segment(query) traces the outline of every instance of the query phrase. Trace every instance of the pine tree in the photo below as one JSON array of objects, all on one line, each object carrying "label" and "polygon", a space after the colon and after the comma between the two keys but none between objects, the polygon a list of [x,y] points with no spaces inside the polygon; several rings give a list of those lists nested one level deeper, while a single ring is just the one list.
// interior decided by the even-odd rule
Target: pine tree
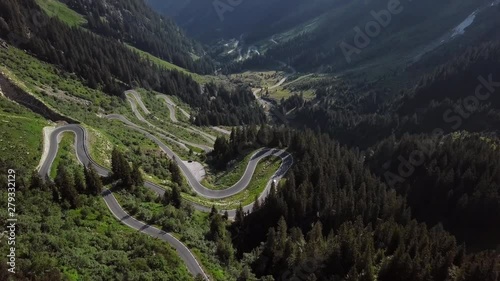
[{"label": "pine tree", "polygon": [[362,274],[359,279],[361,281],[374,281],[375,279],[375,274],[373,268],[373,246],[370,238],[368,242],[367,241],[368,244],[365,250],[364,256],[364,260],[363,264],[364,266]]},{"label": "pine tree", "polygon": [[139,168],[139,166],[134,163],[132,171],[132,176],[131,174],[133,184],[138,187],[142,186],[144,185],[144,181],[142,173]]},{"label": "pine tree", "polygon": [[182,198],[180,188],[176,185],[174,185],[172,189],[171,200],[172,205],[177,208],[180,208],[182,203]]},{"label": "pine tree", "polygon": [[46,190],[47,188],[46,184],[45,183],[40,176],[37,171],[34,170],[31,175],[29,189],[34,190]]},{"label": "pine tree", "polygon": [[115,147],[112,152],[112,175],[115,180],[121,180],[121,184],[126,188],[130,190],[133,186],[133,184],[130,166],[124,155]]},{"label": "pine tree", "polygon": [[235,220],[234,225],[239,227],[243,225],[244,218],[245,216],[244,211],[241,204],[237,208],[235,216]]},{"label": "pine tree", "polygon": [[245,265],[242,270],[237,280],[238,281],[258,281],[258,280],[252,272],[249,267]]},{"label": "pine tree", "polygon": [[212,205],[211,211],[209,217],[209,218],[213,218],[214,216],[218,214],[218,212],[215,206],[216,205]]},{"label": "pine tree", "polygon": [[255,199],[252,209],[252,212],[255,212],[259,210],[260,208],[260,202],[258,194],[257,196],[256,194]]},{"label": "pine tree", "polygon": [[184,180],[183,182],[183,177],[180,169],[176,163],[175,162],[175,158],[174,160],[170,162],[169,170],[171,174],[172,178],[172,182],[176,184],[180,187],[183,186]]},{"label": "pine tree", "polygon": [[74,172],[73,170],[74,177],[75,187],[79,194],[86,194],[88,193],[85,179],[84,174],[83,174],[81,169],[75,167]]},{"label": "pine tree", "polygon": [[88,167],[84,169],[84,172],[87,189],[89,193],[90,194],[95,196],[100,194],[101,193],[103,189],[103,185],[101,179],[101,178],[95,170],[91,165],[88,165]]},{"label": "pine tree", "polygon": [[74,179],[65,166],[66,165],[59,164],[57,170],[57,174],[55,179],[55,183],[58,188],[60,192],[62,201],[67,203],[71,208],[77,208],[79,205],[79,199],[78,193],[75,187]]},{"label": "pine tree", "polygon": [[207,236],[209,240],[216,242],[221,239],[224,239],[226,235],[225,224],[225,223],[222,219],[222,217],[218,214],[217,214],[210,219],[210,229]]}]

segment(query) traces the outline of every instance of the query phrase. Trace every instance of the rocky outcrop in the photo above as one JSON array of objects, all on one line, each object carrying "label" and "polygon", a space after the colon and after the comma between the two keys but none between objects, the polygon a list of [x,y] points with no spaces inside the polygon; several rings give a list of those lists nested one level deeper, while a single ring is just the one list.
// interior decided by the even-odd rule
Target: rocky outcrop
[{"label": "rocky outcrop", "polygon": [[27,93],[19,87],[13,83],[6,77],[2,74],[0,74],[0,92],[2,92],[4,96],[28,108],[34,112],[39,114],[52,121],[56,122],[60,121],[64,121],[68,123],[79,123],[79,122],[68,117],[62,115],[58,113],[51,109],[42,102],[35,97],[28,93]]}]

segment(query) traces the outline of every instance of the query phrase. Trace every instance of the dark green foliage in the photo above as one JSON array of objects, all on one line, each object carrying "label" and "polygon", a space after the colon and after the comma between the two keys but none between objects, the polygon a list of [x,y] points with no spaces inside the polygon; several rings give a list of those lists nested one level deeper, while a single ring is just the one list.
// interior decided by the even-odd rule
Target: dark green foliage
[{"label": "dark green foliage", "polygon": [[279,129],[271,130],[269,126],[263,125],[259,128],[253,125],[252,126],[238,127],[236,129],[232,129],[229,140],[224,137],[218,137],[215,142],[214,149],[209,156],[209,161],[211,161],[216,168],[221,169],[226,168],[227,163],[236,158],[241,156],[245,156],[254,150],[263,147],[270,148],[275,147],[282,148],[289,143],[290,139],[289,131],[283,128]]},{"label": "dark green foliage", "polygon": [[182,198],[180,188],[176,185],[175,184],[169,192],[169,190],[165,191],[162,201],[164,205],[171,205],[178,209],[181,208],[182,204]]},{"label": "dark green foliage", "polygon": [[212,218],[217,214],[218,214],[217,208],[216,208],[214,204],[211,209],[211,211],[209,217]]},{"label": "dark green foliage", "polygon": [[[57,174],[55,180],[55,189],[60,196],[56,202],[59,202],[66,206],[70,208],[76,208],[80,206],[79,194],[76,188],[75,179],[74,175],[67,169],[65,163],[60,163],[57,168]],[[54,192],[55,197],[55,191]]]},{"label": "dark green foliage", "polygon": [[134,183],[132,179],[132,172],[129,164],[122,152],[115,147],[112,152],[111,164],[112,166],[112,175],[115,180],[119,180],[121,186],[127,189],[132,190],[134,186]]},{"label": "dark green foliage", "polygon": [[216,243],[216,254],[220,261],[225,265],[229,265],[234,258],[234,251],[233,246],[231,240],[231,235],[227,229],[227,222],[220,214],[216,214],[210,217],[210,228],[206,238]]},{"label": "dark green foliage", "polygon": [[35,189],[39,188],[41,190],[47,191],[47,186],[44,181],[36,170],[34,170],[31,175],[29,189]]},{"label": "dark green foliage", "polygon": [[176,184],[178,187],[182,187],[184,184],[184,178],[181,171],[179,167],[175,161],[171,161],[170,163],[169,170],[171,174],[172,182]]},{"label": "dark green foliage", "polygon": [[173,189],[172,187],[172,192],[171,201],[174,207],[179,208],[181,207],[182,202],[182,198],[180,188],[174,185]]},{"label": "dark green foliage", "polygon": [[142,186],[144,185],[144,181],[142,173],[140,170],[138,165],[134,163],[132,167],[131,178],[133,185],[138,186]]},{"label": "dark green foliage", "polygon": [[155,56],[179,66],[195,72],[209,74],[213,73],[214,67],[212,63],[209,59],[205,58],[195,61],[191,58],[191,53],[201,54],[204,52],[200,45],[187,38],[171,20],[160,16],[154,12],[141,0],[116,1],[118,0],[101,1],[63,0],[68,6],[86,17],[88,21],[87,27],[94,32],[105,37],[111,37],[117,40],[123,41],[133,46],[150,53]]},{"label": "dark green foliage", "polygon": [[[264,122],[265,118],[262,109],[257,104],[251,92],[244,89],[237,89],[234,93],[211,84],[206,86],[205,94],[201,94],[202,88],[188,75],[175,70],[167,70],[143,58],[122,43],[109,36],[126,36],[128,40],[141,41],[136,38],[145,35],[144,39],[148,42],[144,48],[148,49],[150,44],[161,46],[172,42],[163,42],[159,45],[151,43],[160,40],[151,34],[147,35],[143,32],[137,34],[142,27],[133,25],[120,26],[118,30],[112,29],[107,36],[99,36],[80,28],[70,27],[56,18],[50,18],[42,12],[34,0],[18,1],[8,0],[0,2],[0,17],[8,24],[8,29],[0,29],[0,36],[15,46],[29,51],[41,60],[61,67],[69,73],[74,73],[86,81],[91,88],[98,88],[111,95],[121,96],[125,89],[140,87],[178,96],[193,108],[200,111],[200,115],[196,120],[199,124],[224,125],[234,125]],[[98,1],[93,3],[98,6],[105,5]],[[203,58],[200,68],[206,68]],[[178,55],[184,56],[181,60],[185,60],[184,54],[176,53],[174,57]],[[146,22],[144,18],[138,17],[137,20]],[[130,32],[121,33],[121,29],[126,29]],[[133,2],[128,2],[123,6],[130,6]],[[93,11],[93,16],[97,15],[98,11]],[[122,2],[115,1],[116,6]],[[158,47],[160,53],[163,47]]]},{"label": "dark green foliage", "polygon": [[[286,111],[297,108],[294,112],[295,118],[291,121],[298,126],[305,126],[320,132],[328,133],[343,144],[365,149],[392,135],[400,137],[406,133],[430,133],[437,132],[447,133],[459,130],[466,130],[472,132],[497,132],[500,127],[500,99],[498,94],[500,90],[500,42],[492,41],[463,50],[436,67],[436,62],[427,60],[406,70],[410,75],[415,77],[407,86],[401,77],[380,78],[376,81],[347,77],[340,82],[333,79],[326,81],[324,85],[317,85],[317,99],[307,102],[298,96],[294,96],[282,102],[281,107]],[[396,80],[404,85],[391,90],[383,86],[392,80]]]},{"label": "dark green foliage", "polygon": [[210,97],[214,97],[214,100],[208,103],[194,105],[199,108],[198,115],[192,117],[194,120],[194,124],[202,126],[211,125],[227,125],[234,126],[256,124],[260,124],[265,123],[266,119],[264,112],[259,104],[255,102],[255,98],[251,91],[246,87],[239,87],[232,91],[213,83],[209,83],[205,85],[204,92]]},{"label": "dark green foliage", "polygon": [[[291,133],[289,148],[294,153],[295,163],[288,175],[287,181],[270,194],[259,210],[235,221],[231,230],[238,253],[257,251],[259,256],[252,265],[254,273],[258,276],[272,275],[277,280],[298,278],[302,280],[399,280],[403,281],[448,280],[454,276],[461,276],[459,280],[475,280],[473,275],[481,276],[489,281],[495,281],[494,268],[499,261],[497,256],[494,262],[485,259],[487,254],[467,254],[463,246],[458,246],[455,238],[438,225],[432,228],[413,220],[404,195],[398,195],[396,191],[384,184],[367,170],[362,161],[363,156],[342,146],[325,136],[318,136],[309,131]],[[481,266],[473,266],[473,259],[481,259]],[[474,267],[478,274],[471,274]],[[463,218],[457,214],[456,220]]]},{"label": "dark green foliage", "polygon": [[[498,149],[498,140],[490,137],[462,132],[442,137],[412,136],[405,136],[397,142],[392,138],[383,141],[373,148],[373,154],[368,158],[368,162],[371,167],[383,180],[392,185],[401,194],[405,196],[414,216],[421,221],[425,221],[430,225],[441,223],[449,230],[461,239],[465,239],[469,244],[484,247],[488,242],[499,243],[500,229],[498,223],[500,219],[500,189],[500,153]],[[391,182],[391,175],[398,177]]]},{"label": "dark green foliage", "polygon": [[79,194],[88,194],[88,193],[84,171],[79,167],[75,167],[73,170],[73,171],[75,186],[76,189]]},{"label": "dark green foliage", "polygon": [[86,183],[88,195],[89,194],[96,196],[98,195],[102,192],[103,188],[103,185],[101,179],[101,178],[95,170],[90,164],[88,167],[84,168],[85,181]]},{"label": "dark green foliage", "polygon": [[[52,200],[51,192],[42,190],[38,187],[16,193],[16,203],[22,206],[22,212],[18,212],[18,224],[19,230],[16,234],[16,274],[12,274],[7,271],[7,259],[4,254],[0,258],[0,280],[26,281],[31,280],[50,281],[69,280],[68,275],[84,280],[173,280],[186,281],[193,280],[181,259],[177,256],[176,252],[163,241],[155,239],[121,224],[109,211],[101,197],[80,195],[80,205],[78,209],[68,209],[64,208]],[[0,250],[5,253],[9,252],[7,243],[0,243]],[[6,203],[6,193],[1,192],[0,199]],[[1,212],[0,217],[4,218]]]}]

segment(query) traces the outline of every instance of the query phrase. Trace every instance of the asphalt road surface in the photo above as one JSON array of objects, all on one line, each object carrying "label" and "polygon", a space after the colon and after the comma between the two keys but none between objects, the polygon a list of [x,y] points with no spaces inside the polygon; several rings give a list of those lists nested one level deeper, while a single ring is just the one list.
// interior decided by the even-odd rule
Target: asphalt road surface
[{"label": "asphalt road surface", "polygon": [[[175,109],[178,108],[183,115],[187,117],[186,118],[190,119],[191,118],[190,114],[185,111],[185,110],[181,108],[176,106],[176,105],[168,96],[163,94],[160,94],[156,96],[156,97],[164,100],[168,107],[170,112],[170,119],[174,122],[178,122],[178,119],[176,118]],[[210,127],[210,128],[217,132],[229,135],[231,132],[222,128],[214,126]],[[195,128],[190,128],[205,136],[206,137],[210,138],[214,141],[215,141],[215,137],[202,131],[198,130]]]},{"label": "asphalt road surface", "polygon": [[[176,161],[187,179],[191,187],[201,196],[209,198],[224,198],[238,193],[245,189],[250,181],[257,165],[260,160],[268,156],[273,155],[280,157],[282,160],[282,164],[269,181],[264,191],[258,199],[263,200],[268,194],[273,181],[279,181],[293,163],[293,159],[291,155],[283,150],[265,148],[258,151],[252,156],[241,179],[236,184],[229,188],[224,190],[211,190],[206,188],[199,183],[191,172],[174,152],[160,140],[156,137],[128,120],[122,116],[118,115],[112,115],[107,118],[114,119],[118,119],[125,123],[131,128],[139,131],[159,145],[160,148],[170,157]],[[171,235],[165,232],[135,219],[126,213],[113,196],[111,191],[107,190],[103,192],[103,197],[108,207],[114,216],[123,223],[132,228],[156,238],[162,239],[175,248],[186,264],[190,272],[195,276],[201,274],[206,280],[210,280],[192,253],[184,244]],[[91,159],[88,147],[87,132],[82,126],[75,124],[71,124],[58,127],[49,134],[48,152],[39,170],[39,174],[43,177],[48,177],[51,169],[51,166],[57,154],[60,134],[67,132],[72,132],[75,136],[75,148],[78,160],[85,166],[92,165],[100,175],[105,176],[109,175],[110,171],[101,166]],[[145,186],[160,195],[164,194],[164,189],[160,186],[146,180]],[[202,211],[209,212],[211,208],[192,203],[195,209]],[[221,210],[221,212],[227,211],[230,217],[234,217],[236,210]],[[251,211],[253,204],[242,207],[246,211]]]},{"label": "asphalt road surface", "polygon": [[[137,107],[139,105],[143,111],[147,110],[142,102],[142,100],[138,94],[139,93],[133,94],[130,92],[126,92],[126,96],[131,108],[137,119],[146,124],[150,127],[169,136],[170,138],[174,138],[176,136],[154,125],[145,119],[139,111]],[[193,143],[186,141],[179,141],[183,144],[199,148],[209,153],[212,149],[211,147],[205,145]],[[202,134],[200,134],[210,142],[212,142],[215,140],[207,137]],[[187,128],[183,128],[191,132],[195,132],[194,130]]]}]

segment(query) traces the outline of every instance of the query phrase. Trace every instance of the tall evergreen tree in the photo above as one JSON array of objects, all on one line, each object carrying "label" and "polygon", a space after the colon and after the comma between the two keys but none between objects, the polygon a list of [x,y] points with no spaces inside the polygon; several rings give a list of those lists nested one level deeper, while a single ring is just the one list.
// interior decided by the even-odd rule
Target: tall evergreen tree
[{"label": "tall evergreen tree", "polygon": [[115,147],[112,152],[112,175],[115,180],[121,180],[122,186],[130,190],[133,186],[132,174],[130,166],[128,162],[122,152]]},{"label": "tall evergreen tree", "polygon": [[95,196],[100,194],[103,190],[103,186],[101,178],[95,170],[91,165],[88,165],[84,170],[85,179],[88,192],[90,194]]},{"label": "tall evergreen tree", "polygon": [[67,169],[65,165],[59,164],[57,168],[57,174],[55,179],[55,183],[60,193],[62,201],[72,208],[77,208],[80,204],[79,200],[79,196],[75,186],[74,178],[71,174]]},{"label": "tall evergreen tree", "polygon": [[144,181],[142,173],[140,170],[138,165],[134,163],[133,166],[131,175],[132,181],[135,186],[139,187],[144,185]]},{"label": "tall evergreen tree", "polygon": [[180,169],[176,163],[174,158],[174,160],[170,162],[169,170],[171,174],[172,178],[172,182],[178,185],[178,187],[182,187],[184,183],[183,175],[182,174]]}]

